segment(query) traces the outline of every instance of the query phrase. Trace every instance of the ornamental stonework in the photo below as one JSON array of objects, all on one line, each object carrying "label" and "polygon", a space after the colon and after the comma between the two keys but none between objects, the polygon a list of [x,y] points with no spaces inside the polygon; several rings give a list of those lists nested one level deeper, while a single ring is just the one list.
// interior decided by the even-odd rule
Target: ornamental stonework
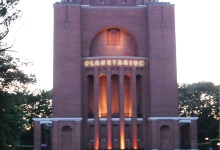
[{"label": "ornamental stonework", "polygon": [[120,30],[119,29],[111,28],[113,29],[108,29],[107,32],[107,44],[110,45],[119,45],[120,43]]}]

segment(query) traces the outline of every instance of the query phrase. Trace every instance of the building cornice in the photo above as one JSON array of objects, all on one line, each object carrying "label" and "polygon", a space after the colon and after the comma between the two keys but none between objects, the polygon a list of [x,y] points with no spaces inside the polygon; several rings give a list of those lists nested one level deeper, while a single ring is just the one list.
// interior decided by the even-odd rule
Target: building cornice
[{"label": "building cornice", "polygon": [[178,123],[191,123],[192,120],[196,120],[199,118],[197,117],[149,117],[148,120],[151,121],[166,120],[176,120],[180,122]]},{"label": "building cornice", "polygon": [[38,122],[40,122],[40,124],[46,124],[47,123],[52,124],[52,122],[57,121],[74,121],[78,122],[82,121],[82,118],[80,117],[77,117],[73,118],[33,118],[33,121]]}]

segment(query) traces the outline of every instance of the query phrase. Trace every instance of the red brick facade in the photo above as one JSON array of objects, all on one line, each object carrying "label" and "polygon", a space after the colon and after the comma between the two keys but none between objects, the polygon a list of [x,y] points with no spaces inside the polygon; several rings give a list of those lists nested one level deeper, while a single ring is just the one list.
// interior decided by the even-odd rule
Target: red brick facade
[{"label": "red brick facade", "polygon": [[[176,67],[174,5],[154,0],[66,0],[59,3],[54,4],[54,78],[53,101],[53,118],[47,119],[35,119],[35,150],[39,149],[40,128],[39,124],[49,124],[48,132],[50,137],[48,145],[54,150],[105,149],[156,149],[161,150],[186,148],[191,149],[197,149],[196,130],[196,118],[184,118],[178,117],[178,97],[177,92]],[[183,134],[182,129],[187,132],[188,141],[182,138]]]}]

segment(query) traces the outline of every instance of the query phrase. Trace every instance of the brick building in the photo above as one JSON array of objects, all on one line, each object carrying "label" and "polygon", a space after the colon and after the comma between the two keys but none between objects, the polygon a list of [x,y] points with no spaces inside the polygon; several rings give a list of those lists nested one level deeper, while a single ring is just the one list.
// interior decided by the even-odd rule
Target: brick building
[{"label": "brick building", "polygon": [[196,118],[178,117],[178,102],[176,72],[176,59],[175,40],[174,5],[169,3],[152,0],[66,0],[54,4],[54,78],[53,101],[53,118],[34,118],[34,149],[39,150],[42,144],[48,149],[61,150],[102,149],[145,149],[149,150],[192,149],[197,149],[197,131]]}]

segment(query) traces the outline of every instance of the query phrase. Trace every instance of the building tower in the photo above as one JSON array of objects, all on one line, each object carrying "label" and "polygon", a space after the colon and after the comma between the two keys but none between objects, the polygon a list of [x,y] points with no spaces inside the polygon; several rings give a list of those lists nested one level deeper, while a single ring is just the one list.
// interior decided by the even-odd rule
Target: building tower
[{"label": "building tower", "polygon": [[191,149],[197,149],[196,118],[178,117],[178,102],[176,72],[175,32],[174,13],[174,5],[166,2],[159,2],[156,0],[65,0],[54,4],[54,78],[53,101],[53,118],[34,118],[35,124],[34,146],[35,150],[39,150],[42,143],[46,143],[48,149],[61,150],[102,149],[145,149],[150,150]]}]

